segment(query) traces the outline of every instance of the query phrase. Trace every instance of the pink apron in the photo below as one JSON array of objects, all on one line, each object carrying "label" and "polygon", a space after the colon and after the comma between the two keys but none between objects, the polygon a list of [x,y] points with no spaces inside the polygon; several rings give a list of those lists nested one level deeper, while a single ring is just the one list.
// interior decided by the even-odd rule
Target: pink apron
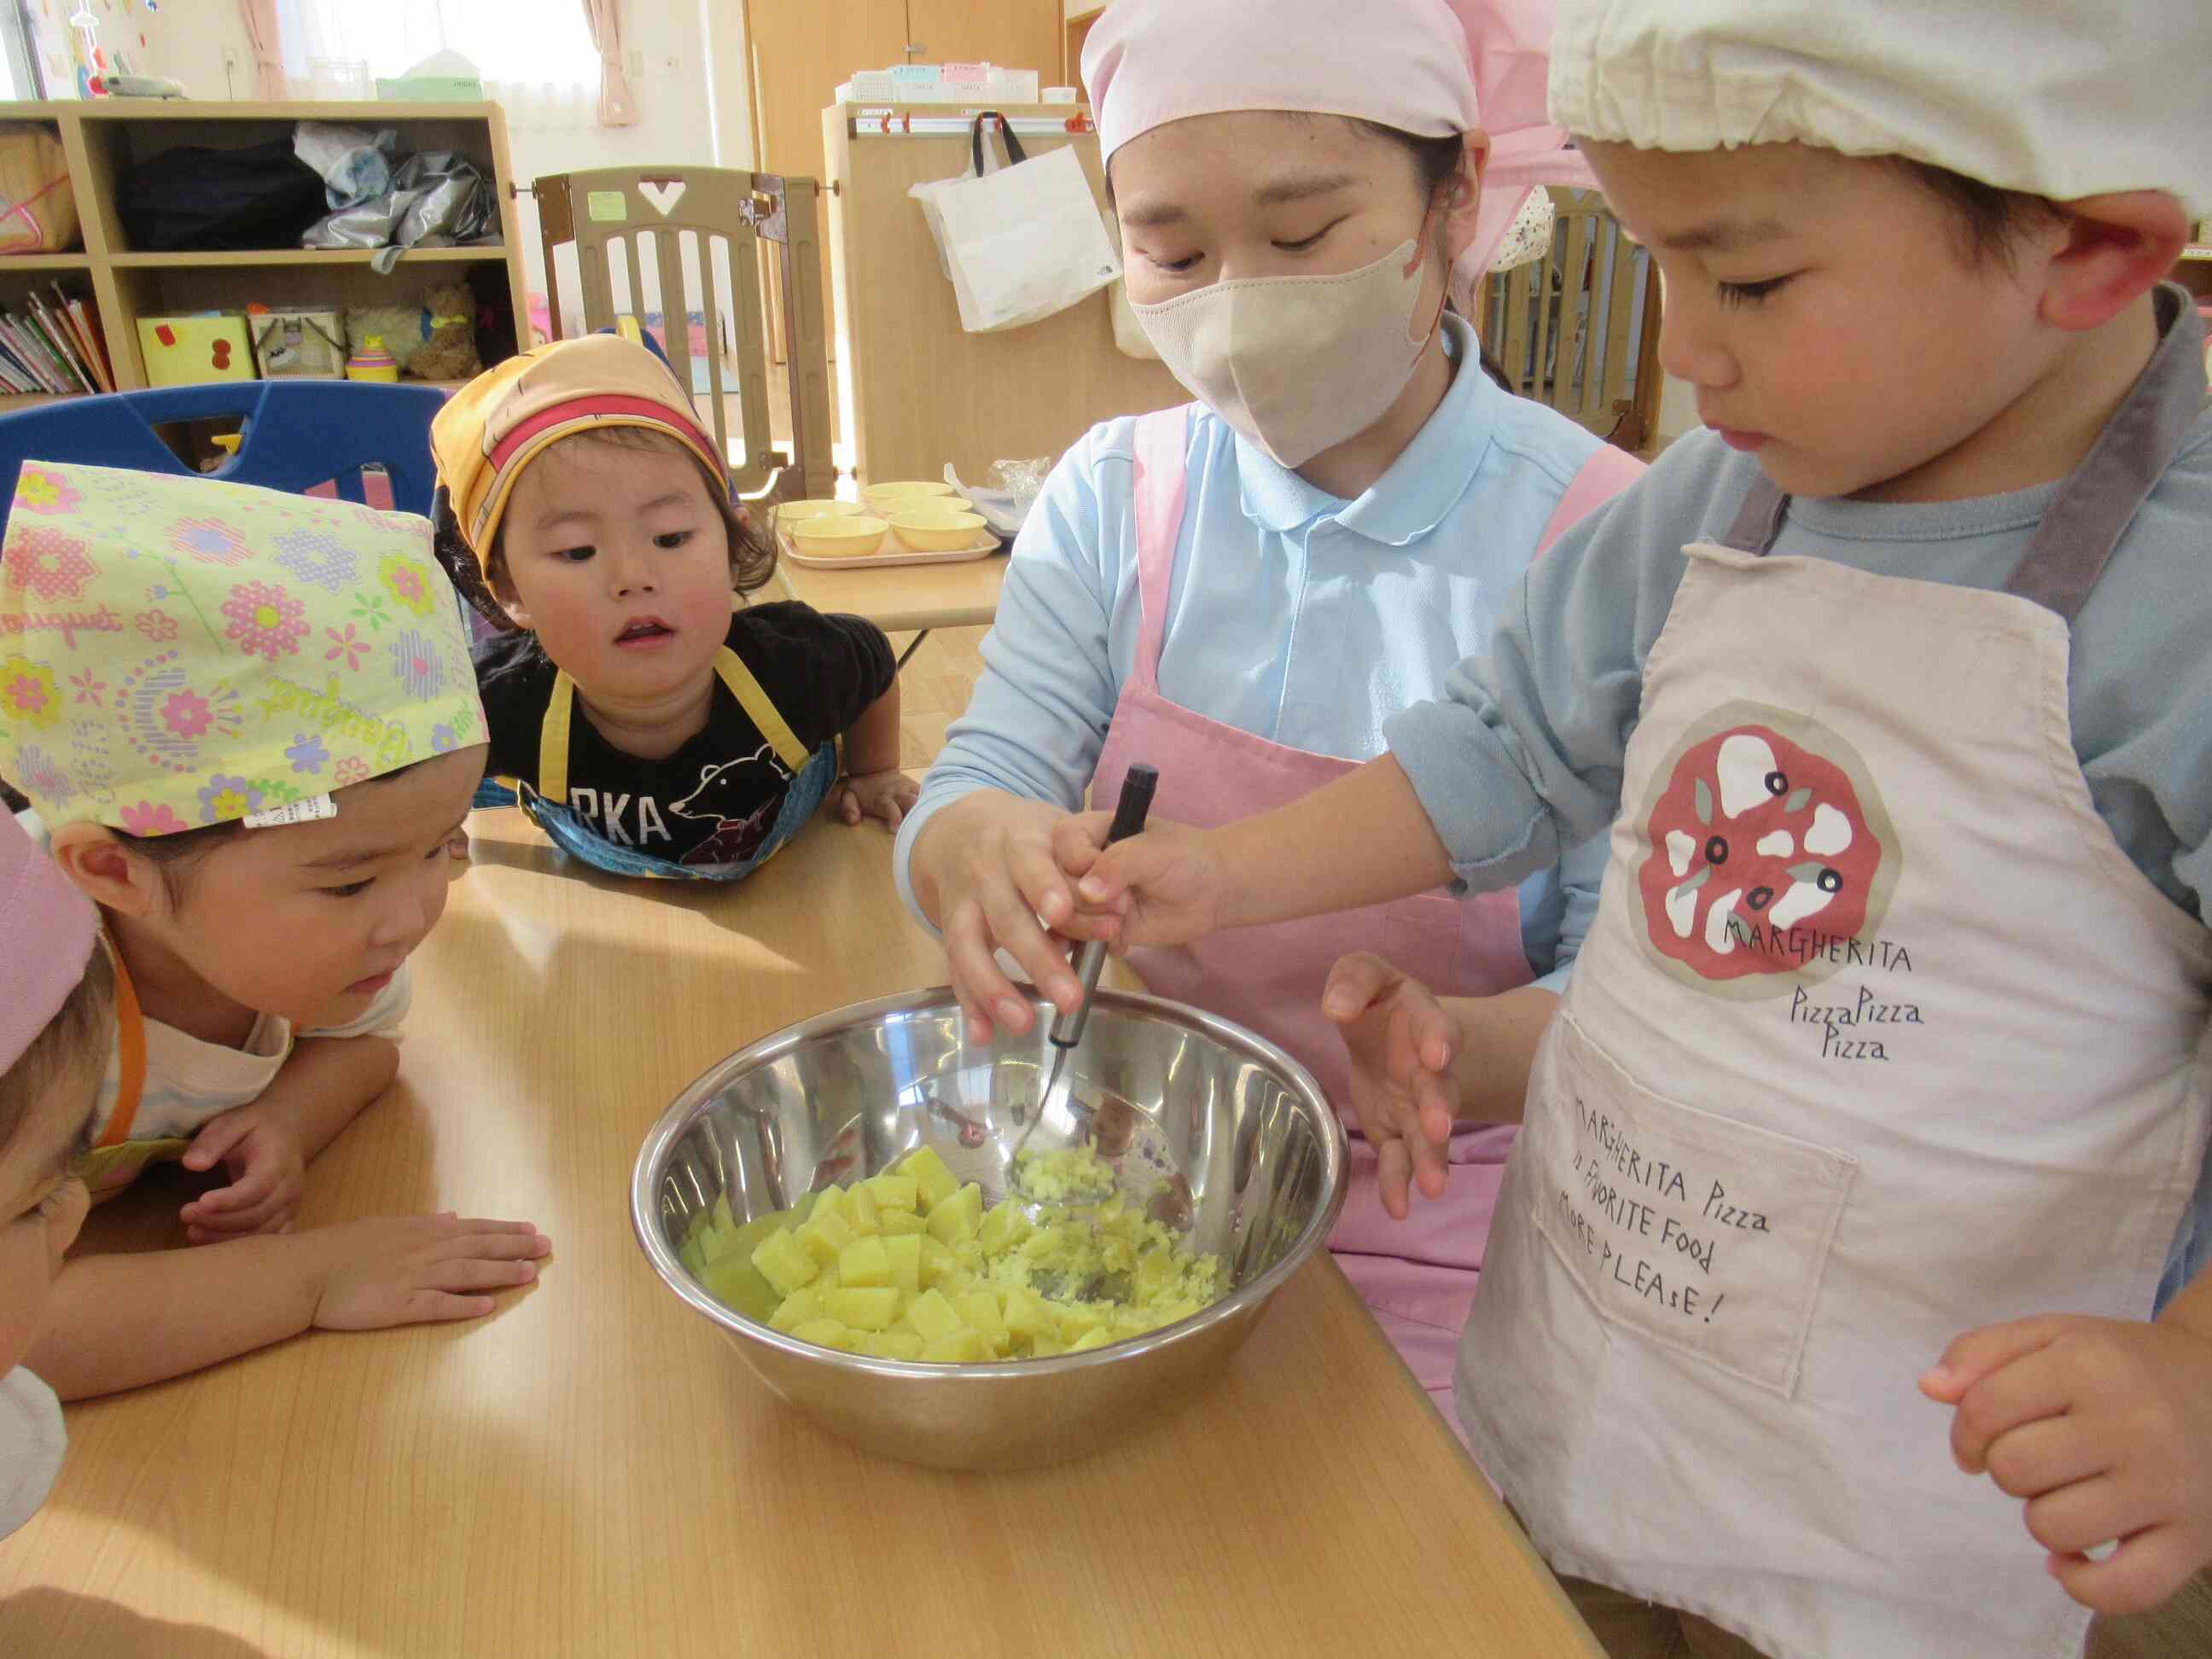
[{"label": "pink apron", "polygon": [[[1416,1196],[1407,1220],[1392,1220],[1380,1203],[1376,1157],[1350,1119],[1349,1068],[1342,1041],[1318,1006],[1328,970],[1343,954],[1364,949],[1383,957],[1442,995],[1492,995],[1529,982],[1516,892],[1462,900],[1440,894],[1262,929],[1237,930],[1185,947],[1133,951],[1130,963],[1150,990],[1236,1020],[1276,1042],[1309,1067],[1346,1118],[1351,1146],[1351,1191],[1330,1247],[1410,1369],[1450,1422],[1450,1389],[1459,1334],[1470,1307],[1513,1130],[1510,1126],[1468,1126],[1453,1135],[1447,1195],[1432,1203]],[[1091,785],[1093,801],[1111,801],[1130,765],[1142,761],[1160,769],[1155,817],[1206,827],[1285,805],[1346,774],[1362,763],[1282,746],[1168,701],[1157,684],[1171,580],[1185,503],[1188,406],[1141,416],[1136,426],[1135,497],[1141,625],[1130,677],[1123,685]],[[1607,446],[1595,453],[1569,485],[1536,550],[1642,472],[1635,459]]]}]

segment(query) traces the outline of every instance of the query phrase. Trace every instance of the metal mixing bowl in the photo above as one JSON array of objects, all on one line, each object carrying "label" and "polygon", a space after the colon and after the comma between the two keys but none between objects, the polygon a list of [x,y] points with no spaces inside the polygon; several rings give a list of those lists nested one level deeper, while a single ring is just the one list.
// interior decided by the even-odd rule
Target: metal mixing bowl
[{"label": "metal mixing bowl", "polygon": [[876,1359],[806,1344],[724,1306],[693,1278],[677,1255],[691,1218],[726,1194],[739,1222],[791,1206],[805,1192],[882,1171],[920,1146],[933,1146],[960,1180],[978,1182],[989,1202],[1006,1194],[1014,1146],[1033,1114],[1051,1057],[1045,1006],[1029,1036],[971,1045],[951,989],[939,988],[839,1008],[763,1038],[711,1068],[678,1097],[646,1139],[634,1169],[631,1200],[635,1234],[657,1273],[684,1302],[720,1327],[768,1387],[829,1429],[884,1455],[949,1468],[1017,1468],[1075,1456],[1153,1417],[1218,1373],[1255,1324],[1271,1296],[1328,1237],[1344,1200],[1346,1146],[1342,1129],[1311,1076],[1281,1050],[1234,1024],[1158,998],[1103,992],[1029,1150],[1091,1145],[1115,1170],[1121,1191],[1227,1265],[1231,1293],[1200,1314],[1135,1339],[1075,1356],[951,1366]]}]

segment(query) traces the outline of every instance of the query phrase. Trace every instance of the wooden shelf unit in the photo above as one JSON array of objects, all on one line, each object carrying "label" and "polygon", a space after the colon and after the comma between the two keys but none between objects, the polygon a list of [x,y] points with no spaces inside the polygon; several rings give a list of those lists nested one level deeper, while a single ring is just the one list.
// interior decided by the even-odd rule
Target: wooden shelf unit
[{"label": "wooden shelf unit", "polygon": [[[107,263],[115,269],[180,270],[283,269],[295,267],[369,267],[377,251],[357,249],[279,249],[272,250],[126,253],[113,255]],[[402,266],[422,267],[438,264],[504,264],[507,250],[498,247],[438,247],[411,250],[401,260]]]},{"label": "wooden shelf unit", "polygon": [[[256,302],[283,311],[416,303],[433,283],[465,282],[495,323],[477,343],[487,363],[513,354],[528,329],[526,281],[503,112],[491,103],[210,102],[112,100],[0,103],[0,119],[39,122],[56,131],[62,143],[83,228],[82,252],[0,257],[0,307],[15,308],[30,288],[49,296],[52,282],[93,304],[105,337],[118,388],[132,391],[148,386],[137,326],[140,316],[216,310],[240,311]],[[177,147],[243,148],[289,136],[302,119],[397,130],[402,154],[450,149],[482,170],[496,193],[504,246],[410,250],[387,276],[372,269],[372,250],[281,247],[241,252],[169,252],[134,250],[116,208],[118,184],[133,167]],[[0,412],[53,401],[50,394],[0,397]]]}]

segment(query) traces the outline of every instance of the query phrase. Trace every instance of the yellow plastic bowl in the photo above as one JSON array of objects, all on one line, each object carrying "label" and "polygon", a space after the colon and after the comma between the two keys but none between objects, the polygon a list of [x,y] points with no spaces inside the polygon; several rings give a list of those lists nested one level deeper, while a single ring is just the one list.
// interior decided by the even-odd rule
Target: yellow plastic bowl
[{"label": "yellow plastic bowl", "polygon": [[775,510],[777,521],[787,526],[812,519],[857,516],[862,512],[860,503],[831,499],[817,499],[788,501],[779,504]]},{"label": "yellow plastic bowl", "polygon": [[890,527],[884,519],[867,516],[834,516],[800,520],[790,528],[797,550],[810,557],[865,557],[878,551]]},{"label": "yellow plastic bowl", "polygon": [[951,485],[941,482],[912,481],[869,484],[863,491],[864,497],[872,507],[880,509],[921,504],[923,498],[952,498],[955,493]]},{"label": "yellow plastic bowl", "polygon": [[891,514],[889,522],[902,543],[913,550],[955,551],[974,547],[987,530],[985,519],[975,514],[923,506]]}]

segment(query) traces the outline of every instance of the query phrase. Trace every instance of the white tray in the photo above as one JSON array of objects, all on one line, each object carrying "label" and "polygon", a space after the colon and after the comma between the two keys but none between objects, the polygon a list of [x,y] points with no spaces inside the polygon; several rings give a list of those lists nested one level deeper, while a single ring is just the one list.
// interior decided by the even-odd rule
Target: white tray
[{"label": "white tray", "polygon": [[969,562],[989,556],[1000,550],[1000,539],[988,530],[981,532],[981,540],[967,548],[945,551],[908,550],[899,542],[896,530],[889,532],[879,551],[867,556],[810,556],[799,550],[787,531],[778,530],[780,555],[799,565],[819,570],[848,569]]}]

